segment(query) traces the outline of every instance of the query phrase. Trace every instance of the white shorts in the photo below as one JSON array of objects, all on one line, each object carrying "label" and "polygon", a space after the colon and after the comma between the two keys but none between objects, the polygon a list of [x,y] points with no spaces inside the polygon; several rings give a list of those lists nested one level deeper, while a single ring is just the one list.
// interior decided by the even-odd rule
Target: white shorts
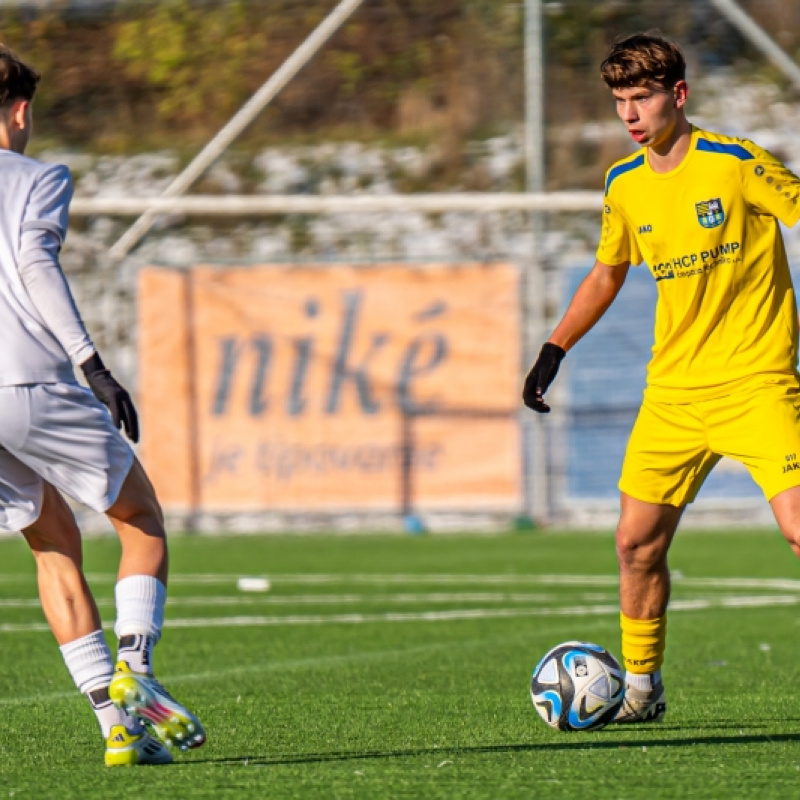
[{"label": "white shorts", "polygon": [[77,384],[55,383],[0,387],[0,530],[8,532],[21,530],[36,521],[42,511],[43,480],[97,512],[105,512],[115,501],[133,462],[133,450],[115,427],[108,411],[89,390]]}]

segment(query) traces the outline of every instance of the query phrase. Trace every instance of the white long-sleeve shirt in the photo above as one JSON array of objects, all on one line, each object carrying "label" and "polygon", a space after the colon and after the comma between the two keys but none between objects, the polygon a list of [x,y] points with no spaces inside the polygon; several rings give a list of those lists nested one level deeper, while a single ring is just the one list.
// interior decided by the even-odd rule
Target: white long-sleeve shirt
[{"label": "white long-sleeve shirt", "polygon": [[94,353],[95,349],[81,319],[58,261],[58,254],[67,232],[69,206],[73,190],[71,177],[67,168],[61,165],[48,165],[11,151],[0,149],[0,386],[34,383],[75,382],[73,364],[80,364]]}]

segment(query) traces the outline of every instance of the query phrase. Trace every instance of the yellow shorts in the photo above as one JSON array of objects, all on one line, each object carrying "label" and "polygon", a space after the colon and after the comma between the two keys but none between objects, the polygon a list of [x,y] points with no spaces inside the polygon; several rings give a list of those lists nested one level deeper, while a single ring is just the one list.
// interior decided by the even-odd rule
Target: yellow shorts
[{"label": "yellow shorts", "polygon": [[708,474],[722,456],[726,456],[743,463],[768,500],[785,490],[800,485],[800,385],[794,376],[786,375],[759,379],[724,397],[688,403],[666,403],[645,397],[629,439],[619,484],[620,490],[636,499],[647,502],[680,506],[693,501]]}]

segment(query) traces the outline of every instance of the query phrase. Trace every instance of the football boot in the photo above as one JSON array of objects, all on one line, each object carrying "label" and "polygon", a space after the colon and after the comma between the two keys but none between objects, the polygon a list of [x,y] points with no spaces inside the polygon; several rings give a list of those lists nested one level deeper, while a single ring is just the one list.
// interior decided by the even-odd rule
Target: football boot
[{"label": "football boot", "polygon": [[205,730],[197,718],[169,694],[154,677],[133,672],[125,661],[118,661],[109,689],[109,696],[115,705],[143,722],[148,731],[164,744],[184,750],[198,747],[204,744],[206,740]]},{"label": "football boot", "polygon": [[144,730],[139,733],[132,733],[127,730],[124,725],[116,725],[111,728],[110,734],[106,741],[105,765],[111,766],[156,765],[171,763],[173,758],[168,748]]},{"label": "football boot", "polygon": [[655,723],[663,721],[667,708],[666,696],[663,683],[659,682],[647,692],[626,684],[623,702],[612,721],[614,723],[626,724],[631,723]]}]

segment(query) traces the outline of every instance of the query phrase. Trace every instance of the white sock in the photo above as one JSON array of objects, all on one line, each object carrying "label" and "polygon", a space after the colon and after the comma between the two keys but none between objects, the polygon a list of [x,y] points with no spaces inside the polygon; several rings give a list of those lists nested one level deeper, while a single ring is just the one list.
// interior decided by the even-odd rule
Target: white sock
[{"label": "white sock", "polygon": [[637,674],[626,671],[625,680],[625,684],[642,691],[648,692],[653,689],[661,680],[661,671],[660,669],[653,673],[641,674]]},{"label": "white sock", "polygon": [[113,673],[113,666],[109,649],[102,631],[99,630],[61,646],[60,649],[66,665],[77,687],[88,699],[96,716],[104,738],[107,738],[112,726],[121,724],[133,732],[141,730],[140,724],[124,712],[113,705],[108,696],[108,689]]},{"label": "white sock", "polygon": [[116,584],[115,591],[117,618],[115,626],[115,632],[120,641],[119,658],[126,661],[132,670],[152,675],[151,655],[153,646],[160,638],[163,625],[166,590],[164,584],[154,577],[145,575],[135,575],[124,578]]}]

